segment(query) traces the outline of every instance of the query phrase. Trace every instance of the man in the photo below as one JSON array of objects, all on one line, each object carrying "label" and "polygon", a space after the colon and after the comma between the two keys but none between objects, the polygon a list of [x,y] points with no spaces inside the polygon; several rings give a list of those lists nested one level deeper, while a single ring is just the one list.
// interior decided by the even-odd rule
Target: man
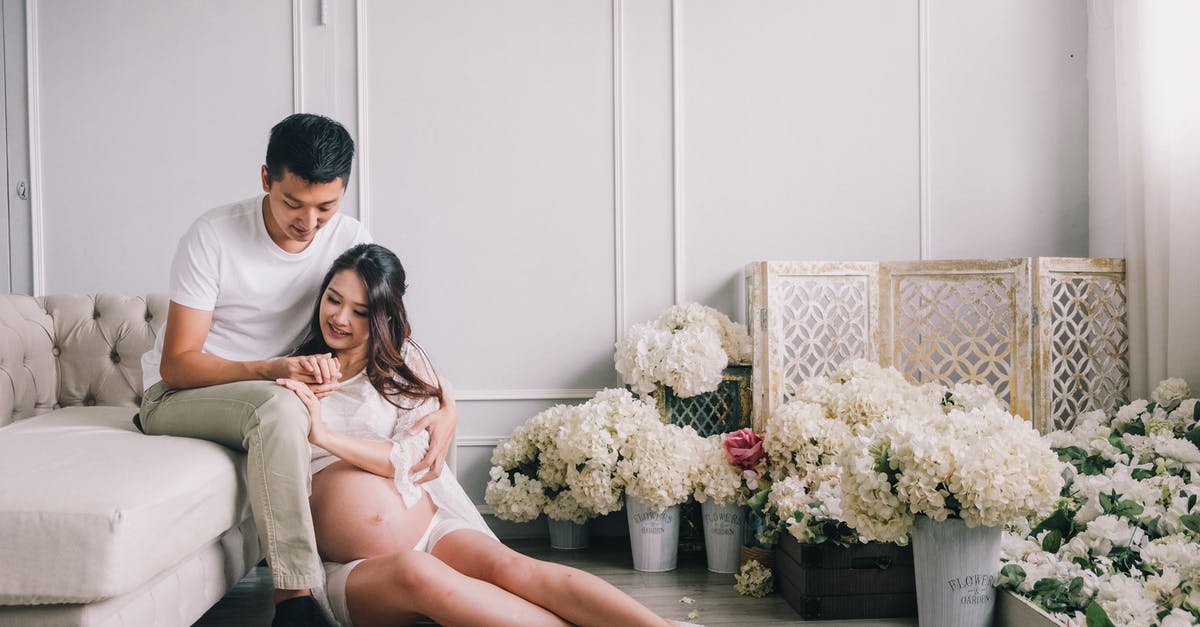
[{"label": "man", "polygon": [[[311,114],[294,114],[273,127],[261,176],[265,194],[211,210],[198,218],[180,240],[170,273],[168,318],[154,348],[143,356],[145,394],[137,421],[146,434],[204,438],[247,453],[247,484],[260,544],[266,552],[275,588],[276,613],[273,625],[327,625],[310,592],[323,584],[324,573],[317,550],[307,498],[310,460],[308,412],[293,392],[274,383],[279,377],[305,381],[320,398],[338,388],[341,366],[329,354],[285,357],[300,341],[317,300],[321,281],[334,259],[348,248],[371,238],[359,221],[338,213],[352,167],[354,144],[345,128],[331,119]],[[430,452],[413,470],[430,469],[423,482],[439,476],[458,416],[448,393],[439,410],[413,428],[430,430]]]}]

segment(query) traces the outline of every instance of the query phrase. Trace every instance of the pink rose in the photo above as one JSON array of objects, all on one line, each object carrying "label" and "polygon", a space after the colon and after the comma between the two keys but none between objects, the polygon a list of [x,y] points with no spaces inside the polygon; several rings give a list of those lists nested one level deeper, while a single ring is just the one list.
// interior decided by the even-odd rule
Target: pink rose
[{"label": "pink rose", "polygon": [[746,470],[753,469],[757,463],[765,454],[763,450],[763,439],[750,428],[745,428],[726,434],[723,441],[727,459],[730,464]]}]

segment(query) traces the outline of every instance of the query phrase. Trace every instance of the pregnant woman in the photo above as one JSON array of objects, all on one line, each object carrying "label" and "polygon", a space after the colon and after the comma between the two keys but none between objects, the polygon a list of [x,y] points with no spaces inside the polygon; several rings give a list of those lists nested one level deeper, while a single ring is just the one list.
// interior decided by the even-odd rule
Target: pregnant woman
[{"label": "pregnant woman", "polygon": [[424,615],[444,625],[673,625],[613,586],[589,573],[522,555],[498,542],[450,471],[431,481],[421,481],[425,471],[411,472],[428,447],[428,433],[413,425],[437,408],[441,384],[427,356],[411,339],[404,303],[405,273],[397,257],[384,247],[364,243],[340,255],[324,279],[308,336],[294,354],[311,356],[311,367],[327,374],[340,373],[342,386],[319,400],[306,384],[284,378],[277,382],[295,392],[311,414],[310,442],[313,446],[311,505],[319,550],[326,563],[328,602],[341,624],[362,627],[411,623]]}]

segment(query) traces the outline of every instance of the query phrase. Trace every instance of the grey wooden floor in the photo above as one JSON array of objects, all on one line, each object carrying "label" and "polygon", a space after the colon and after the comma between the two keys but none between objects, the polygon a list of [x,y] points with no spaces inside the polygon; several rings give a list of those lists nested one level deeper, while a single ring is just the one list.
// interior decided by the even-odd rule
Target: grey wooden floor
[{"label": "grey wooden floor", "polygon": [[[744,627],[801,623],[798,616],[777,593],[761,598],[744,597],[733,591],[733,576],[707,572],[703,554],[681,555],[677,570],[665,573],[644,573],[633,570],[628,540],[619,538],[593,538],[593,547],[580,551],[559,551],[550,549],[546,540],[526,540],[508,541],[509,545],[526,554],[542,559],[562,563],[588,571],[612,583],[662,616],[677,620],[687,620],[686,615],[694,609],[699,611],[698,623],[710,626],[726,625]],[[244,579],[197,623],[197,627],[269,627],[272,613],[270,575],[265,567],[259,567]],[[824,627],[859,625],[877,627],[916,627],[915,619],[852,621],[826,621],[807,623]],[[696,600],[691,606],[681,603],[680,599],[686,596]]]}]

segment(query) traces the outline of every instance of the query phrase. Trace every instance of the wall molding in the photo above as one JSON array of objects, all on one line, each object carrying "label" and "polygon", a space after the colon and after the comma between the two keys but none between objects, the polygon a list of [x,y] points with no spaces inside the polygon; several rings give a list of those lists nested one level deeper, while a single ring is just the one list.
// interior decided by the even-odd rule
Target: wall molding
[{"label": "wall molding", "polygon": [[37,0],[25,0],[26,36],[27,107],[29,138],[29,187],[31,219],[32,292],[34,296],[44,296],[46,279],[45,266],[44,211],[42,188],[42,149],[40,107],[40,91],[38,23]]},{"label": "wall molding", "polygon": [[369,192],[367,184],[369,169],[368,148],[367,97],[367,68],[366,49],[367,29],[365,0],[355,0],[356,25],[355,30],[355,52],[356,56],[355,69],[357,120],[358,169],[357,173],[358,199],[358,220],[369,232]]},{"label": "wall molding", "polygon": [[924,260],[931,258],[931,231],[932,211],[931,213],[929,134],[930,122],[929,79],[928,0],[917,0],[918,18],[918,102],[919,180],[918,184],[919,204],[919,259]]},{"label": "wall molding", "polygon": [[613,0],[612,6],[613,90],[613,149],[614,237],[615,343],[624,338],[625,326],[625,244],[626,225],[624,203],[623,90],[623,34],[622,19],[623,11],[622,0]]},{"label": "wall molding", "polygon": [[566,400],[589,399],[599,392],[600,388],[579,388],[573,389],[487,389],[456,391],[454,394],[456,402],[463,401],[511,401],[534,400]]},{"label": "wall molding", "polygon": [[496,435],[497,436],[471,436],[457,437],[455,443],[456,447],[494,447],[508,437]]},{"label": "wall molding", "polygon": [[682,169],[681,158],[682,152],[680,94],[682,87],[681,69],[682,41],[681,15],[682,9],[682,0],[672,0],[671,9],[671,88],[672,110],[672,174],[673,276],[674,304],[683,303],[684,296],[683,283],[684,279],[683,256],[683,210]]},{"label": "wall molding", "polygon": [[292,83],[293,89],[293,107],[294,113],[304,112],[303,95],[303,15],[302,8],[303,0],[292,0],[292,33],[293,79]]}]

